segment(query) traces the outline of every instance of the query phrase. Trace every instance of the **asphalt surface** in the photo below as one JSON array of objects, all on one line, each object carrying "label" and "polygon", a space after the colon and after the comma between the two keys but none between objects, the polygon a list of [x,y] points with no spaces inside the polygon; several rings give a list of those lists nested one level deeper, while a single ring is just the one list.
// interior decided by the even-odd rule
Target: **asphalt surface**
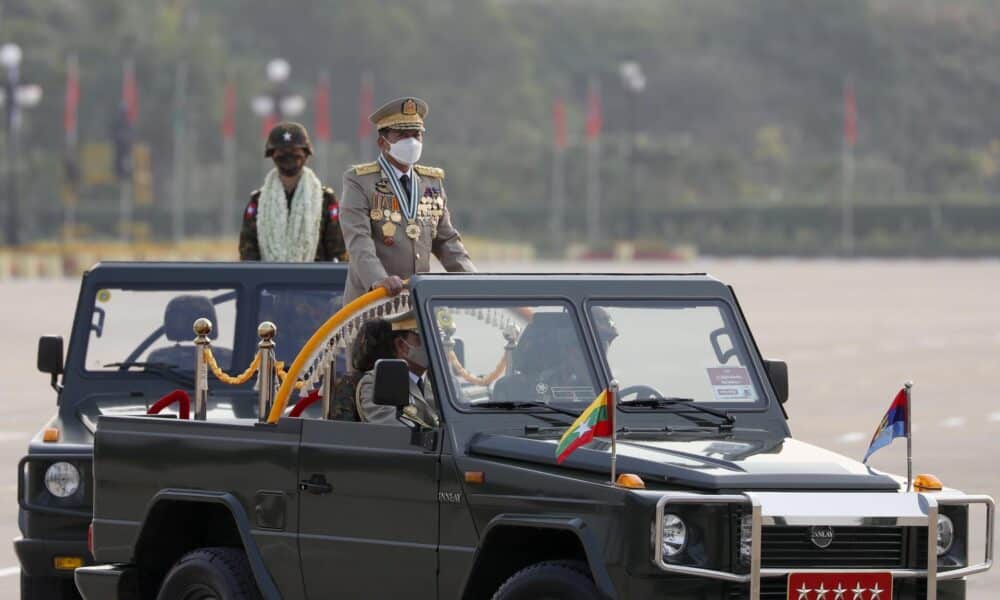
[{"label": "asphalt surface", "polygon": [[[1000,470],[995,459],[1000,450],[1000,401],[995,376],[1000,363],[1000,261],[855,262],[849,261],[742,260],[703,260],[690,263],[613,263],[480,265],[484,270],[511,271],[682,272],[706,271],[734,286],[764,356],[789,361],[792,396],[787,406],[793,435],[860,460],[874,429],[903,381],[913,380],[914,472],[937,474],[947,486],[1000,498]],[[37,336],[50,333],[68,335],[79,283],[60,281],[0,282],[0,330],[6,338],[6,357],[0,361],[0,376],[6,384],[0,395],[0,463],[8,467],[0,472],[0,540],[17,536],[16,467],[29,439],[54,412],[54,397],[46,376],[34,370]],[[19,599],[17,562],[10,544],[0,545],[0,600]],[[899,440],[873,457],[873,467],[905,474],[905,441]],[[1000,587],[1000,572],[996,569],[970,579],[970,599],[995,598],[988,590]]]}]

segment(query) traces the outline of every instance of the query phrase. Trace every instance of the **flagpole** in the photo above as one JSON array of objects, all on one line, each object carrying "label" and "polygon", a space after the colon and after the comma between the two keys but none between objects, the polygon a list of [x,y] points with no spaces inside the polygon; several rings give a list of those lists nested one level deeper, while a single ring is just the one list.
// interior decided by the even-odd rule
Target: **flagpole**
[{"label": "flagpole", "polygon": [[616,485],[617,457],[616,434],[617,425],[616,422],[616,411],[617,399],[620,387],[618,381],[613,379],[609,382],[607,407],[611,428],[611,484]]},{"label": "flagpole", "polygon": [[904,384],[906,396],[906,416],[907,460],[907,492],[911,492],[913,478],[912,475],[912,424],[911,415],[912,381],[908,381]]}]

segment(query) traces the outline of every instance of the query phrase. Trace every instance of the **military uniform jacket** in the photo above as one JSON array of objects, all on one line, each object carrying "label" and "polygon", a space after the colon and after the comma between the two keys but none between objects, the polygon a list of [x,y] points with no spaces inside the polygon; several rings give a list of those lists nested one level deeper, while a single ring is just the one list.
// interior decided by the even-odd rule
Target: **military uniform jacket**
[{"label": "military uniform jacket", "polygon": [[[356,391],[357,412],[361,421],[380,424],[401,425],[397,417],[397,411],[396,407],[376,405],[374,401],[374,370],[365,373],[359,382]],[[429,383],[426,378],[421,378],[421,382],[424,392],[418,385],[411,376],[409,394],[409,406],[404,409],[404,415],[424,426],[434,427],[440,423],[435,399]]]},{"label": "military uniform jacket", "polygon": [[[333,189],[324,185],[320,236],[314,261],[346,261],[348,257],[340,224],[340,208],[337,198]],[[240,234],[239,247],[240,261],[261,261],[261,253],[257,233],[258,200],[261,192],[257,190],[252,193],[244,212],[244,216]]]},{"label": "military uniform jacket", "polygon": [[413,175],[416,179],[419,199],[417,221],[421,229],[417,239],[410,239],[405,232],[408,223],[405,218],[387,229],[392,235],[386,235],[386,224],[392,221],[374,211],[384,206],[392,210],[394,197],[390,183],[378,164],[374,162],[353,167],[345,173],[340,224],[351,260],[345,294],[345,304],[370,290],[376,283],[390,275],[406,279],[416,273],[430,271],[430,254],[435,255],[448,272],[471,272],[476,270],[461,240],[459,233],[452,225],[443,184],[444,173],[441,169],[419,165],[413,167]]}]

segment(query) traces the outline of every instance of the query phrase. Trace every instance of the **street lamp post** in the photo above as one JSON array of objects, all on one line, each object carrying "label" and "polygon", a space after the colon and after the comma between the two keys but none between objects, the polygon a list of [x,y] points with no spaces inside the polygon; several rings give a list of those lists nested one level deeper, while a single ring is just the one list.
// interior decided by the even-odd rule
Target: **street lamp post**
[{"label": "street lamp post", "polygon": [[626,147],[626,161],[628,165],[627,169],[630,179],[630,190],[631,202],[627,233],[634,243],[638,236],[639,230],[639,214],[640,208],[638,182],[638,167],[636,159],[636,154],[638,131],[638,120],[639,96],[646,86],[646,79],[640,64],[633,60],[623,62],[618,66],[623,86],[629,97],[629,141]]},{"label": "street lamp post", "polygon": [[23,51],[15,44],[9,43],[0,47],[0,64],[4,67],[5,73],[0,100],[4,108],[7,137],[7,183],[8,207],[5,237],[8,245],[17,246],[20,242],[20,225],[17,178],[17,159],[19,154],[17,133],[20,126],[20,109],[35,106],[41,100],[42,88],[37,85],[19,85],[19,70]]},{"label": "street lamp post", "polygon": [[266,69],[268,79],[271,85],[270,89],[266,94],[255,96],[252,100],[252,110],[259,116],[263,118],[272,118],[279,121],[287,117],[295,117],[299,115],[306,109],[306,99],[301,95],[292,93],[288,90],[287,83],[291,69],[290,64],[285,59],[277,58],[269,62]]}]

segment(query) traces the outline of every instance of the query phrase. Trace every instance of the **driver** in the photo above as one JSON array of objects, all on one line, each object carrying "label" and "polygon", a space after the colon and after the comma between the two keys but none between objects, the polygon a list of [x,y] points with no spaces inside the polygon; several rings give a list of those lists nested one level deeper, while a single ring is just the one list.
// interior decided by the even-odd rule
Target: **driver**
[{"label": "driver", "polygon": [[439,423],[439,417],[430,383],[426,377],[428,361],[414,315],[411,311],[390,319],[375,319],[364,323],[353,345],[354,368],[365,373],[358,383],[356,394],[356,404],[361,421],[382,424],[400,424],[394,407],[375,405],[374,400],[374,363],[380,359],[401,359],[406,361],[410,371],[410,405],[404,408],[404,415],[411,420],[426,427],[436,427]]}]

